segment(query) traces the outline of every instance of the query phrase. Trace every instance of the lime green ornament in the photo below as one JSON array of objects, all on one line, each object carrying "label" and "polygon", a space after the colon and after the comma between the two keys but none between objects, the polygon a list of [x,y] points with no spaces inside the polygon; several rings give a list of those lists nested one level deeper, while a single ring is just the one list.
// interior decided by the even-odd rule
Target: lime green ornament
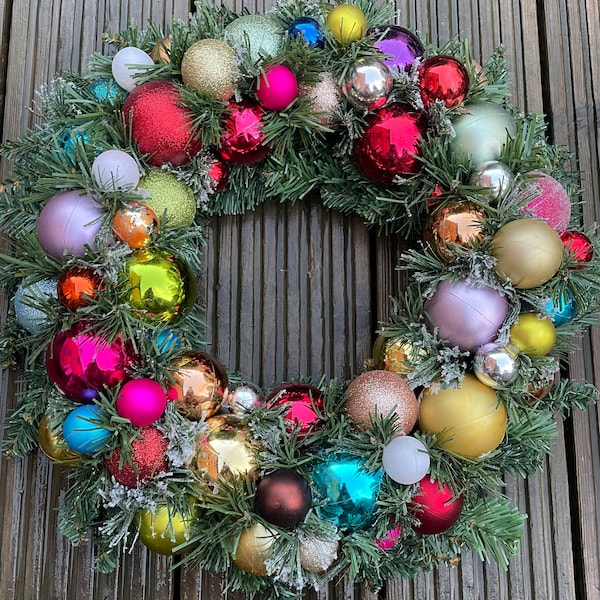
[{"label": "lime green ornament", "polygon": [[144,177],[140,180],[139,187],[147,190],[150,196],[144,200],[145,204],[152,209],[159,219],[163,227],[172,228],[189,227],[194,221],[196,210],[196,200],[192,189],[184,182],[180,180],[172,173],[158,169],[153,169]]}]

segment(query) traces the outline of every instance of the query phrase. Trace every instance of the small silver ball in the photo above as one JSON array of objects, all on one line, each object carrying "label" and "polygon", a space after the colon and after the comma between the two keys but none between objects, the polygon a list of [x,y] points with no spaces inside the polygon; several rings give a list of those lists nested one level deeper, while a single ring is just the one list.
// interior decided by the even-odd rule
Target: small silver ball
[{"label": "small silver ball", "polygon": [[506,165],[498,161],[487,161],[478,166],[470,179],[471,184],[489,188],[489,196],[491,201],[498,201],[504,198],[512,188],[514,183],[514,175]]},{"label": "small silver ball", "polygon": [[479,348],[476,352],[473,361],[473,369],[474,373],[479,380],[486,385],[494,389],[501,388],[508,386],[515,381],[519,374],[517,357],[518,355],[518,349],[510,344],[504,345],[493,343],[489,343]]},{"label": "small silver ball", "polygon": [[364,57],[356,60],[349,68],[342,89],[351,104],[359,108],[376,109],[384,105],[392,88],[392,78],[389,68],[382,62],[373,58]]}]

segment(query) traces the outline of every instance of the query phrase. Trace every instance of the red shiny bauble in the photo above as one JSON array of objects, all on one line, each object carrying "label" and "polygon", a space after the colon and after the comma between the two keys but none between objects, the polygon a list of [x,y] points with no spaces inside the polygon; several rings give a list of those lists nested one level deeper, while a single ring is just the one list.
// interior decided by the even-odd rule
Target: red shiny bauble
[{"label": "red shiny bauble", "polygon": [[266,404],[268,408],[288,405],[288,411],[283,417],[295,427],[299,428],[299,435],[304,436],[316,428],[320,418],[319,413],[323,411],[324,403],[323,393],[317,388],[311,385],[303,383],[288,383],[277,388],[266,398]]},{"label": "red shiny bauble", "polygon": [[354,142],[354,155],[359,169],[371,180],[383,183],[391,183],[396,176],[409,175],[418,172],[421,167],[421,163],[418,159],[422,137],[426,130],[426,125],[423,115],[411,111],[409,107],[398,104],[393,104],[378,111],[369,117],[363,135]]},{"label": "red shiny bauble", "polygon": [[441,485],[436,481],[431,479],[429,475],[425,475],[417,484],[419,488],[409,504],[409,510],[420,520],[420,525],[413,527],[416,532],[422,534],[435,534],[443,532],[450,528],[458,519],[462,511],[464,501],[462,496],[454,497],[451,489],[447,484]]},{"label": "red shiny bauble", "polygon": [[256,489],[255,500],[256,512],[268,522],[282,528],[292,528],[305,518],[312,504],[312,496],[309,484],[304,478],[295,471],[290,469],[279,469],[261,479]]},{"label": "red shiny bauble", "polygon": [[149,164],[159,166],[169,163],[175,166],[184,165],[201,150],[202,144],[193,125],[193,115],[182,103],[180,92],[174,84],[164,80],[157,80],[144,83],[133,89],[126,98],[122,109],[124,121],[132,139],[141,153],[148,155],[146,159]]},{"label": "red shiny bauble", "polygon": [[103,278],[91,269],[85,268],[71,268],[64,273],[60,278],[57,285],[57,296],[60,303],[67,308],[74,311],[85,306],[89,305],[92,300],[97,297],[98,292],[104,288]]},{"label": "red shiny bauble", "polygon": [[49,378],[66,397],[78,402],[89,403],[98,397],[98,392],[105,386],[110,388],[130,378],[129,369],[137,357],[131,340],[124,340],[120,334],[111,342],[107,341],[98,331],[97,327],[87,321],[78,321],[75,325],[56,334],[47,351],[46,358],[46,368]]},{"label": "red shiny bauble", "polygon": [[222,160],[215,158],[209,168],[207,174],[212,193],[218,193],[224,190],[228,182],[229,172],[227,165]]},{"label": "red shiny bauble", "polygon": [[253,164],[259,162],[268,155],[269,149],[264,143],[263,126],[263,109],[258,105],[245,101],[240,103],[232,102],[229,105],[228,115],[220,141],[219,154],[225,161],[235,164]]},{"label": "red shiny bauble", "polygon": [[424,106],[430,106],[436,100],[442,101],[446,107],[451,108],[463,103],[468,93],[470,81],[468,71],[460,61],[450,56],[439,55],[429,58],[422,62],[418,69],[419,80],[418,85]]},{"label": "red shiny bauble", "polygon": [[135,487],[142,486],[159,474],[167,470],[168,466],[166,455],[168,447],[168,441],[160,431],[153,427],[146,427],[140,430],[140,437],[133,440],[130,451],[130,460],[121,460],[121,452],[117,447],[105,460],[105,465],[116,481],[127,487]]},{"label": "red shiny bauble", "polygon": [[561,240],[571,256],[575,264],[574,263],[571,268],[578,269],[584,268],[585,264],[592,260],[594,253],[593,245],[590,239],[582,232],[568,230],[561,233],[560,236]]}]

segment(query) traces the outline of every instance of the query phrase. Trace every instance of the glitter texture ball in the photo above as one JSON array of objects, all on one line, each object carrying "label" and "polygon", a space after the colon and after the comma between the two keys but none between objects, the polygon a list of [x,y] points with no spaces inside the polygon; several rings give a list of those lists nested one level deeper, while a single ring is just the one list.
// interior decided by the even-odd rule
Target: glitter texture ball
[{"label": "glitter texture ball", "polygon": [[128,91],[132,91],[138,84],[135,78],[136,75],[147,73],[147,69],[142,68],[145,65],[153,65],[154,61],[147,53],[136,47],[130,46],[121,49],[114,55],[111,66],[112,74],[117,83],[123,88]]},{"label": "glitter texture ball", "polygon": [[336,561],[339,544],[338,539],[330,539],[315,536],[309,537],[302,532],[298,532],[301,566],[308,571],[315,573],[322,573],[328,570],[331,565]]},{"label": "glitter texture ball", "polygon": [[149,206],[135,202],[131,202],[117,209],[113,218],[112,225],[113,232],[119,239],[127,244],[131,248],[136,249],[140,249],[148,246],[152,240],[153,235],[157,233],[159,229],[159,223],[155,212]]},{"label": "glitter texture ball", "polygon": [[95,238],[101,227],[104,213],[104,209],[93,197],[83,194],[83,190],[69,190],[60,193],[51,198],[42,209],[38,217],[37,230],[38,241],[47,254],[58,261],[62,261],[65,253],[72,256],[84,256],[86,246],[96,250]]},{"label": "glitter texture ball", "polygon": [[569,253],[574,264],[569,265],[570,268],[577,269],[583,268],[585,264],[591,261],[594,255],[594,249],[590,238],[581,232],[568,230],[561,233],[560,237],[563,244]]},{"label": "glitter texture ball", "polygon": [[181,75],[185,85],[199,94],[212,99],[226,101],[233,96],[235,90],[237,71],[236,62],[236,54],[232,47],[222,41],[215,39],[203,39],[196,42],[186,50],[181,63]]},{"label": "glitter texture ball", "polygon": [[394,438],[383,448],[382,461],[383,468],[388,476],[397,483],[405,485],[410,485],[417,482],[429,471],[430,465],[430,457],[426,446],[419,440],[411,436],[400,436]]},{"label": "glitter texture ball", "polygon": [[242,531],[235,547],[232,558],[237,567],[246,572],[252,575],[263,576],[267,576],[267,568],[265,562],[271,555],[273,550],[273,545],[277,538],[277,534],[260,523],[257,522],[251,527]]},{"label": "glitter texture ball", "polygon": [[224,30],[225,40],[235,47],[240,46],[247,49],[250,60],[255,64],[262,59],[275,56],[280,52],[283,42],[283,31],[276,21],[267,15],[244,15],[238,17],[226,26]]},{"label": "glitter texture ball", "polygon": [[121,150],[107,150],[98,155],[95,159],[92,165],[92,176],[97,184],[105,191],[128,190],[135,189],[139,183],[140,175],[138,164],[132,156]]},{"label": "glitter texture ball", "polygon": [[523,211],[547,222],[549,226],[560,234],[567,229],[571,215],[571,202],[566,190],[557,180],[547,174],[539,172],[532,172],[533,179],[527,181],[519,198],[532,198],[524,206]]},{"label": "glitter texture ball", "polygon": [[317,120],[320,124],[331,129],[335,129],[339,124],[338,112],[340,108],[341,98],[341,94],[340,89],[333,75],[329,72],[321,72],[319,80],[314,86],[301,86],[301,92],[310,100],[313,113]]},{"label": "glitter texture ball", "polygon": [[295,100],[298,95],[298,83],[295,75],[290,69],[283,65],[271,65],[264,68],[264,73],[260,75],[257,81],[255,89],[257,98],[263,107],[269,110],[278,111],[284,110]]},{"label": "glitter texture ball", "polygon": [[363,373],[354,379],[347,388],[345,395],[345,407],[346,411],[356,424],[359,429],[371,429],[371,417],[387,418],[393,414],[397,417],[396,426],[405,433],[409,433],[413,428],[417,418],[418,410],[418,403],[415,395],[403,377],[395,373],[388,371],[375,370]]},{"label": "glitter texture ball", "polygon": [[161,225],[168,228],[189,227],[194,221],[197,206],[193,190],[184,182],[178,179],[175,174],[158,169],[152,169],[140,180],[139,187],[147,191],[151,197],[144,199],[144,203],[152,210],[160,221]]},{"label": "glitter texture ball", "polygon": [[88,84],[87,89],[98,102],[105,102],[116,105],[121,103],[128,93],[111,78],[100,78]]},{"label": "glitter texture ball", "polygon": [[74,311],[89,305],[97,296],[99,291],[104,290],[104,285],[102,277],[89,268],[79,268],[75,267],[67,270],[60,278],[57,284],[57,294],[59,302],[67,308]]},{"label": "glitter texture ball", "polygon": [[96,422],[102,419],[102,415],[99,409],[94,405],[82,405],[69,412],[63,423],[62,435],[69,448],[74,452],[81,454],[91,455],[103,449],[108,443],[112,435],[112,432]]},{"label": "glitter texture ball", "polygon": [[533,312],[520,313],[515,323],[511,325],[509,332],[510,343],[517,347],[520,352],[530,356],[545,356],[551,351],[556,342],[556,329],[552,321],[549,317],[542,317]]},{"label": "glitter texture ball", "polygon": [[470,81],[468,71],[461,62],[450,56],[438,55],[426,59],[418,67],[418,85],[424,106],[431,106],[436,100],[442,102],[448,108],[453,108],[464,102],[469,89]]},{"label": "glitter texture ball", "polygon": [[57,279],[44,279],[37,281],[26,277],[16,290],[13,302],[13,306],[15,311],[15,315],[20,325],[30,333],[35,334],[40,332],[50,324],[47,313],[39,307],[41,303],[46,303],[49,299],[57,297]]},{"label": "glitter texture ball", "polygon": [[322,48],[324,45],[325,39],[317,20],[313,18],[304,16],[305,17],[300,17],[291,22],[288,28],[288,33],[294,37],[302,37],[309,47],[318,48]]},{"label": "glitter texture ball", "polygon": [[383,62],[371,57],[362,57],[351,63],[347,71],[342,89],[349,102],[356,107],[373,110],[383,107],[392,89],[392,78],[389,69]]},{"label": "glitter texture ball", "polygon": [[120,334],[111,343],[102,337],[89,322],[79,321],[69,329],[63,330],[55,335],[46,353],[46,368],[49,378],[63,394],[74,401],[88,403],[98,397],[98,391],[105,386],[111,388],[129,379],[129,370],[137,358],[131,340],[124,340]]},{"label": "glitter texture ball", "polygon": [[418,482],[418,488],[409,505],[409,510],[419,519],[420,524],[413,527],[416,532],[423,535],[432,535],[441,533],[449,529],[459,518],[463,508],[464,500],[462,496],[455,497],[448,484],[441,485],[438,481],[432,479],[427,475]]},{"label": "glitter texture ball", "polygon": [[432,435],[437,435],[443,449],[452,452],[469,459],[476,459],[496,449],[504,437],[507,424],[507,416],[506,409],[494,390],[482,383],[473,374],[467,374],[460,383],[459,387],[442,389],[437,385],[424,389],[421,398],[419,420],[419,430]]},{"label": "glitter texture ball", "polygon": [[174,84],[165,80],[155,80],[142,84],[129,94],[122,107],[123,119],[130,136],[140,153],[146,155],[146,160],[150,165],[159,166],[169,163],[175,166],[181,166],[189,162],[202,148],[202,143],[193,127],[193,114],[183,106],[180,92]]},{"label": "glitter texture ball", "polygon": [[320,416],[324,408],[324,400],[322,392],[317,388],[311,385],[303,383],[289,383],[278,387],[270,393],[266,400],[266,405],[270,408],[284,405],[288,405],[288,411],[284,414],[284,419],[289,422],[292,427],[297,428],[300,437],[304,437],[319,426]]},{"label": "glitter texture ball", "polygon": [[367,30],[367,24],[365,15],[359,7],[351,4],[340,4],[333,7],[329,12],[326,19],[327,24],[336,40],[345,45],[357,40],[363,38]]},{"label": "glitter texture ball", "polygon": [[363,461],[358,457],[342,454],[334,454],[329,456],[322,462],[314,466],[311,472],[311,479],[316,493],[326,501],[316,509],[321,518],[333,522],[336,526],[353,531],[363,529],[371,523],[374,517],[374,513],[382,475],[381,471],[371,472],[365,470]]},{"label": "glitter texture ball", "polygon": [[52,462],[66,466],[76,465],[82,456],[79,453],[69,449],[61,433],[52,431],[48,415],[44,414],[41,419],[38,430],[38,440],[40,448],[44,453]]},{"label": "glitter texture ball", "polygon": [[119,391],[117,397],[115,404],[116,409],[119,415],[129,420],[133,426],[142,427],[150,425],[160,418],[165,410],[167,402],[166,393],[160,384],[153,380],[146,378],[138,378],[126,382]]},{"label": "glitter texture ball", "polygon": [[130,488],[142,486],[161,473],[167,470],[168,466],[166,455],[168,447],[168,441],[160,431],[153,427],[145,427],[140,432],[141,437],[134,439],[131,443],[130,454],[130,460],[121,461],[121,451],[117,447],[104,461],[107,468],[116,481]]},{"label": "glitter texture ball", "polygon": [[184,544],[193,536],[192,530],[195,522],[199,515],[199,509],[193,506],[183,513],[176,510],[172,507],[165,503],[159,503],[154,510],[142,509],[136,514],[140,541],[150,550],[159,554],[169,556],[176,553],[175,548]]},{"label": "glitter texture ball", "polygon": [[416,35],[407,29],[396,25],[385,25],[374,27],[367,32],[375,41],[375,46],[382,54],[386,55],[383,60],[387,67],[400,71],[403,71],[409,68],[414,63],[416,59],[422,56],[424,49],[422,44]]},{"label": "glitter texture ball", "polygon": [[150,250],[138,250],[126,258],[124,273],[127,282],[123,285],[124,299],[138,316],[149,321],[156,321],[166,323],[173,322],[183,317],[191,307],[195,298],[195,281],[186,262],[176,255],[167,250],[157,248]]},{"label": "glitter texture ball", "polygon": [[362,172],[371,180],[382,183],[391,183],[396,176],[408,175],[418,172],[421,168],[421,164],[418,159],[422,138],[426,128],[422,115],[415,113],[408,107],[397,104],[392,104],[367,117],[367,124],[363,133],[354,143],[354,154],[357,165]]}]

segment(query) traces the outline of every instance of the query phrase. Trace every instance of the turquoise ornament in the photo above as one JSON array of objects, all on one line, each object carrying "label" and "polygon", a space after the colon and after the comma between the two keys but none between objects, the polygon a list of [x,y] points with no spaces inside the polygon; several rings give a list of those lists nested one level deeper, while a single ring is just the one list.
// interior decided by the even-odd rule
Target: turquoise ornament
[{"label": "turquoise ornament", "polygon": [[71,450],[84,454],[90,455],[104,448],[107,444],[112,434],[110,430],[104,427],[98,423],[102,416],[100,410],[94,405],[81,405],[76,408],[67,415],[63,424],[63,438]]},{"label": "turquoise ornament", "polygon": [[165,354],[176,351],[182,347],[182,342],[181,338],[177,333],[170,329],[162,329],[155,335],[153,340],[157,348],[161,354]]},{"label": "turquoise ornament", "polygon": [[577,310],[577,306],[572,294],[569,290],[565,290],[561,295],[559,299],[555,301],[551,299],[545,304],[544,309],[556,327],[567,324],[572,321],[576,314]]},{"label": "turquoise ornament", "polygon": [[87,87],[88,90],[98,102],[107,102],[111,104],[116,104],[122,102],[127,94],[127,92],[112,79],[113,78],[100,78],[91,82]]},{"label": "turquoise ornament", "polygon": [[344,454],[335,454],[312,468],[311,478],[318,496],[326,500],[323,504],[317,508],[318,514],[324,519],[332,522],[338,527],[352,531],[363,529],[373,521],[382,474],[381,470],[371,472],[364,470],[364,462],[360,458]]}]

